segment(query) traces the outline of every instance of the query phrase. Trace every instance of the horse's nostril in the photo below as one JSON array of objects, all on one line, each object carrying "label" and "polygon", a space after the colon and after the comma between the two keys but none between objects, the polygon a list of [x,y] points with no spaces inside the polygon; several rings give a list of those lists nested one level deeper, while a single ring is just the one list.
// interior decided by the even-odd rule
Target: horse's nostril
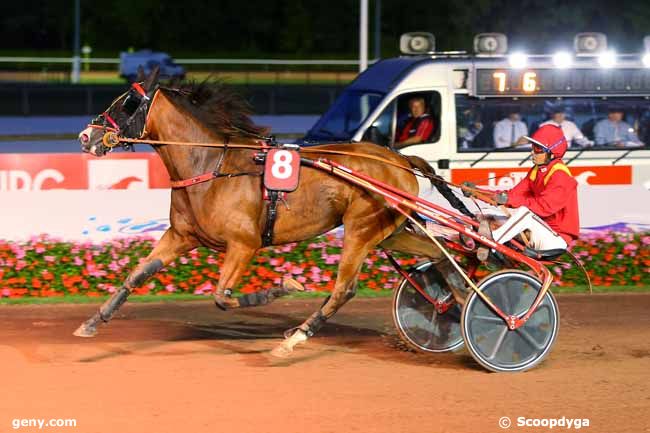
[{"label": "horse's nostril", "polygon": [[86,134],[81,134],[79,140],[80,138],[81,143],[84,144],[88,143],[89,139],[89,136]]}]

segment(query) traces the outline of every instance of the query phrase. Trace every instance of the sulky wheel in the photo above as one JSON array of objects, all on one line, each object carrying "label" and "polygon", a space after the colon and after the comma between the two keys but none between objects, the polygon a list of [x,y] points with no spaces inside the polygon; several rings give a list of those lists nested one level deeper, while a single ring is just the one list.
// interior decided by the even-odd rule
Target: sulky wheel
[{"label": "sulky wheel", "polygon": [[393,316],[394,322],[401,339],[410,347],[420,352],[443,352],[450,351],[462,346],[463,341],[460,329],[460,306],[455,302],[452,293],[446,289],[447,284],[439,271],[429,262],[424,262],[417,265],[409,274],[426,292],[431,298],[446,301],[451,301],[451,306],[442,314],[403,277],[394,293],[393,302]]},{"label": "sulky wheel", "polygon": [[[510,372],[525,371],[539,364],[548,354],[555,341],[559,327],[559,310],[554,296],[548,290],[537,309],[525,324],[514,330],[509,330],[505,322],[473,291],[468,298],[462,312],[461,323],[462,333],[467,348],[475,360],[484,367],[495,372]],[[542,285],[534,276],[521,271],[507,270],[492,274],[483,280],[478,287],[491,301],[507,315],[523,316],[531,305],[539,292]]]}]

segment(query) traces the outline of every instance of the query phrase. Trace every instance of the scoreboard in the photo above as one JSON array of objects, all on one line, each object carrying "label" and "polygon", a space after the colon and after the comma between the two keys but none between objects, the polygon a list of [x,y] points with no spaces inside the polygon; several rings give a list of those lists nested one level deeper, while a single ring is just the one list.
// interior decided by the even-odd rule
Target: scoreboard
[{"label": "scoreboard", "polygon": [[650,96],[650,69],[583,68],[579,69],[528,68],[518,69],[498,68],[480,69],[476,68],[475,73],[474,90],[475,96],[612,96],[616,95],[633,96]]}]

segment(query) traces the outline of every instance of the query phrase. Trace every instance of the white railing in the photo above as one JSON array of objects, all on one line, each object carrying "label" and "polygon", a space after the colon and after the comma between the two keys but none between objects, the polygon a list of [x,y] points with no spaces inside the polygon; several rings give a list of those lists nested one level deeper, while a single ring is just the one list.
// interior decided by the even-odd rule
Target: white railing
[{"label": "white railing", "polygon": [[[324,59],[308,60],[282,59],[218,59],[178,58],[173,61],[181,65],[186,64],[188,65],[193,64],[214,65],[225,64],[235,65],[239,64],[244,65],[347,65],[359,65],[359,60]],[[74,63],[75,57],[0,57],[0,63]],[[100,64],[120,64],[120,58],[80,58],[81,63]],[[372,59],[369,63],[375,63],[379,59]]]}]

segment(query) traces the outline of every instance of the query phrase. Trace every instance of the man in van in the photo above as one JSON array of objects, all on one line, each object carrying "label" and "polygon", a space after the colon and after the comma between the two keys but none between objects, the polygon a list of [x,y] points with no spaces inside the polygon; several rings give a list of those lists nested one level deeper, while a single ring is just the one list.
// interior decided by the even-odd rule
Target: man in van
[{"label": "man in van", "polygon": [[426,142],[430,139],[434,129],[434,121],[427,109],[425,98],[421,96],[414,96],[408,100],[409,115],[402,127],[398,130],[396,143],[394,145],[395,149],[400,149],[410,145],[422,143]]}]

